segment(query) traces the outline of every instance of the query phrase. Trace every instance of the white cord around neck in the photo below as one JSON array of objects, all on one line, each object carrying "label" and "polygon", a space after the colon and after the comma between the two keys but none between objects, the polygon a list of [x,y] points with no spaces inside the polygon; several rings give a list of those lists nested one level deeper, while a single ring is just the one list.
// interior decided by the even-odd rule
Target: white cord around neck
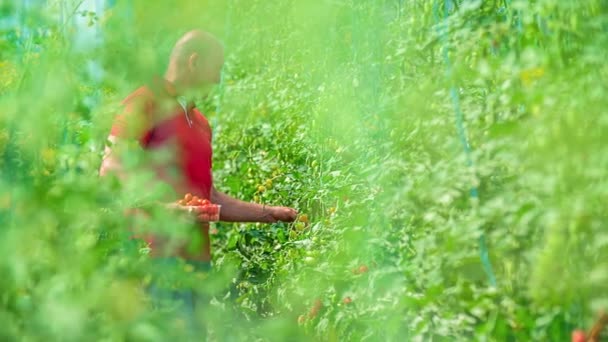
[{"label": "white cord around neck", "polygon": [[188,124],[190,128],[191,126],[192,128],[192,121],[188,113],[187,104],[187,100],[183,97],[179,97],[177,100],[177,101],[180,105],[182,108]]}]

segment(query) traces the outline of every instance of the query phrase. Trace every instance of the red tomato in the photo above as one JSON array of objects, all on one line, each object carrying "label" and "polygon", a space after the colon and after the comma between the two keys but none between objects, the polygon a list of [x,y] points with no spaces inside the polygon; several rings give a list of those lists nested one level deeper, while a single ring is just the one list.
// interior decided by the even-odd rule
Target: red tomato
[{"label": "red tomato", "polygon": [[309,312],[309,318],[313,318],[317,316],[322,307],[322,304],[320,300],[316,300]]},{"label": "red tomato", "polygon": [[572,336],[571,341],[574,342],[583,342],[587,341],[585,332],[580,330],[576,330],[572,332]]},{"label": "red tomato", "polygon": [[203,204],[210,204],[210,201],[207,199],[202,199],[201,202]]}]

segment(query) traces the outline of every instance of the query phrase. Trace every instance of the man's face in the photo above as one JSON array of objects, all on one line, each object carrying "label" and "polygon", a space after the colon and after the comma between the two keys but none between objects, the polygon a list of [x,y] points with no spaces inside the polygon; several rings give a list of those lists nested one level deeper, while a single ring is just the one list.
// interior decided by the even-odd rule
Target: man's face
[{"label": "man's face", "polygon": [[224,62],[223,51],[217,50],[211,54],[204,60],[199,59],[190,65],[191,81],[192,87],[202,91],[204,96],[206,96],[212,86],[220,83],[221,79],[221,72]]}]

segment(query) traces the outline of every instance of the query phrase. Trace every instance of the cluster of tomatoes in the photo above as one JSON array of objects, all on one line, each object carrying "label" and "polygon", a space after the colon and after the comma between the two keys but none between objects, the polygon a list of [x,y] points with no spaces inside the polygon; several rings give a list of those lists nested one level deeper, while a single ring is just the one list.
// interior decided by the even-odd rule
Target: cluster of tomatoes
[{"label": "cluster of tomatoes", "polygon": [[177,201],[180,206],[191,207],[195,207],[198,215],[199,220],[207,222],[215,221],[219,221],[220,211],[220,206],[212,203],[207,199],[202,199],[195,195],[188,193],[183,198]]},{"label": "cluster of tomatoes", "polygon": [[308,315],[300,315],[298,318],[298,323],[300,324],[304,324],[307,320],[312,319],[316,317],[323,306],[321,301],[318,299],[316,299],[313,304],[313,305],[309,311]]}]

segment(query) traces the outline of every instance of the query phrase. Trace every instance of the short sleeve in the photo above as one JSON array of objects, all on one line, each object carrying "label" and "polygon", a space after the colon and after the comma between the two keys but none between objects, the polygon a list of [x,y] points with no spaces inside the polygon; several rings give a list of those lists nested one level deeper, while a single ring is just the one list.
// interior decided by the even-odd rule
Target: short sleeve
[{"label": "short sleeve", "polygon": [[149,119],[153,104],[149,98],[140,94],[133,94],[123,101],[123,110],[115,118],[111,128],[110,135],[129,140],[139,140],[150,128],[150,121]]}]

